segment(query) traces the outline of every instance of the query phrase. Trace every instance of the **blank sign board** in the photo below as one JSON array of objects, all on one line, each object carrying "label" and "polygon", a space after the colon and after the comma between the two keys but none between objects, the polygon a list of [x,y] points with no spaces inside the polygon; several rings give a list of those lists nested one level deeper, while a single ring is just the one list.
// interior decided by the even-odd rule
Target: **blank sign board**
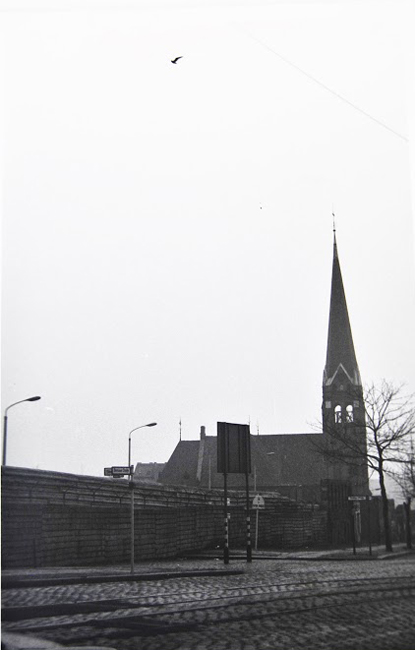
[{"label": "blank sign board", "polygon": [[250,430],[249,425],[217,422],[217,464],[219,473],[251,473],[250,439]]}]

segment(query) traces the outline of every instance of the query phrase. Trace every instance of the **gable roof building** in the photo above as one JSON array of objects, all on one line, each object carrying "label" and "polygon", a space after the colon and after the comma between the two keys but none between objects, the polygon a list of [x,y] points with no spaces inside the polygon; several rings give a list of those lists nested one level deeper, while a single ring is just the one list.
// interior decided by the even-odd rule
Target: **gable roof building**
[{"label": "gable roof building", "polygon": [[[349,481],[352,491],[368,490],[367,466],[356,469],[329,463],[317,449],[316,443],[324,438],[332,426],[348,421],[360,422],[360,435],[365,439],[363,392],[352,336],[337,248],[336,236],[334,231],[332,276],[326,361],[323,376],[322,433],[276,434],[251,435],[251,466],[250,487],[256,490],[276,490],[290,497],[308,500],[319,500],[320,482],[325,479]],[[188,441],[180,440],[159,478],[161,483],[211,488],[223,488],[223,475],[217,472],[217,436],[206,436],[205,429],[202,425],[199,440]],[[245,476],[238,474],[228,474],[228,488],[245,488]]]},{"label": "gable roof building", "polygon": [[[251,474],[249,478],[250,487],[255,490],[270,491],[276,490],[287,496],[298,497],[305,497],[318,491],[320,480],[324,471],[324,461],[313,445],[313,437],[320,434],[288,434],[266,435],[250,435],[251,447]],[[163,484],[183,485],[211,489],[223,488],[223,475],[217,472],[217,436],[205,435],[205,427],[201,426],[200,440],[180,440],[159,478]],[[235,489],[245,487],[245,476],[240,474],[228,474],[228,488]]]}]

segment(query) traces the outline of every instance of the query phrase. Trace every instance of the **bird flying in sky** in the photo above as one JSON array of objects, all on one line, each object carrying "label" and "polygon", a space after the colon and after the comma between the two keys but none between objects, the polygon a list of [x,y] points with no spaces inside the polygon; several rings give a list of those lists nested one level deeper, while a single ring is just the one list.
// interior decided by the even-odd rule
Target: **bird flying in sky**
[{"label": "bird flying in sky", "polygon": [[174,64],[177,64],[178,60],[184,57],[180,56],[179,56],[174,59],[170,61]]}]

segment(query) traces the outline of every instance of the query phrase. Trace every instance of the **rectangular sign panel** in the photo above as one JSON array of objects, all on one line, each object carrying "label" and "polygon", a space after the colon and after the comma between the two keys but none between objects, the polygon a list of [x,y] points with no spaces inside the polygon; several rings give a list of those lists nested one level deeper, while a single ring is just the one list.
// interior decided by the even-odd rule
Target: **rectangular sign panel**
[{"label": "rectangular sign panel", "polygon": [[349,496],[348,499],[350,501],[363,501],[370,500],[373,498],[370,496]]},{"label": "rectangular sign panel", "polygon": [[220,473],[251,473],[250,430],[249,425],[243,424],[236,424],[221,422],[217,422],[217,471]]},{"label": "rectangular sign panel", "polygon": [[125,475],[129,475],[133,474],[133,466],[131,466],[131,470],[129,466],[112,466],[114,467],[110,467],[104,468],[104,476],[109,476],[119,478]]}]

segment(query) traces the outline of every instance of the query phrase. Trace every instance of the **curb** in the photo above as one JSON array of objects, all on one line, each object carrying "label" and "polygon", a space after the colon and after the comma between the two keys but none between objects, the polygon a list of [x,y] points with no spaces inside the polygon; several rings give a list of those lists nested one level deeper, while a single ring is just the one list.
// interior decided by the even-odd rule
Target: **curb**
[{"label": "curb", "polygon": [[[391,560],[408,555],[415,555],[415,549],[410,549],[399,551],[393,551],[389,553],[382,552],[382,555],[376,552],[369,556],[369,551],[362,553],[357,553],[354,556],[352,552],[342,554],[330,553],[318,555],[276,555],[278,554],[268,555],[264,554],[256,556],[252,554],[252,561],[270,560],[281,561],[339,561],[343,562],[352,561],[364,561]],[[218,554],[214,555],[195,555],[187,558],[183,557],[182,559],[204,560],[209,559],[223,560],[223,554]],[[229,556],[229,561],[242,561],[246,560],[246,554],[239,554]]]},{"label": "curb", "polygon": [[80,646],[70,645],[72,646],[66,646],[34,636],[23,634],[4,632],[2,634],[2,647],[6,650],[47,650],[62,649],[66,648],[68,650],[116,650],[115,648],[107,646],[86,645]]},{"label": "curb", "polygon": [[229,575],[239,575],[245,572],[240,569],[200,569],[202,570],[178,571],[169,571],[138,574],[110,574],[100,575],[82,574],[58,577],[54,576],[31,577],[23,576],[6,576],[2,577],[1,584],[2,588],[37,587],[79,584],[87,584],[117,582],[130,582],[153,581],[185,577],[211,577]]}]

